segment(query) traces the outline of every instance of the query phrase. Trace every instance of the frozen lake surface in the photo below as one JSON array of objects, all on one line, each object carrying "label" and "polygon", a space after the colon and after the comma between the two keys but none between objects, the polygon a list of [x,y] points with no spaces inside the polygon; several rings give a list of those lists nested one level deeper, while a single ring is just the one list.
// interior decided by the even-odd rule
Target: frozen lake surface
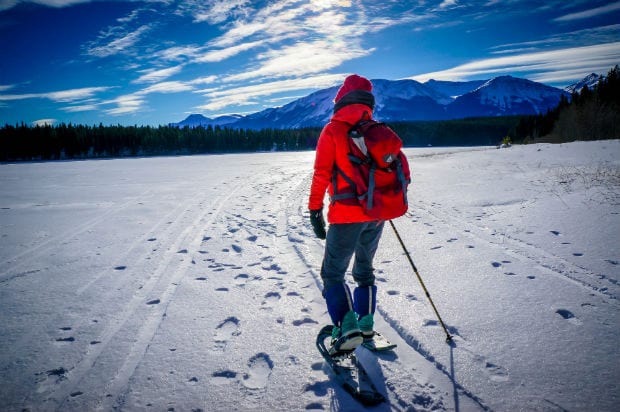
[{"label": "frozen lake surface", "polygon": [[[313,236],[306,209],[314,152],[296,152],[81,161],[0,165],[0,410],[175,410],[179,411],[270,410],[360,410],[359,404],[333,383],[313,343],[320,327],[329,322],[321,292],[319,272],[324,244]],[[620,144],[619,140],[551,145],[542,144],[507,148],[431,148],[406,150],[413,172],[409,213],[395,222],[440,313],[455,338],[453,347],[444,342],[445,336],[390,227],[386,227],[375,262],[379,287],[377,329],[399,345],[394,352],[377,356],[359,349],[359,356],[388,400],[375,411],[580,410],[615,411],[620,400]]]}]

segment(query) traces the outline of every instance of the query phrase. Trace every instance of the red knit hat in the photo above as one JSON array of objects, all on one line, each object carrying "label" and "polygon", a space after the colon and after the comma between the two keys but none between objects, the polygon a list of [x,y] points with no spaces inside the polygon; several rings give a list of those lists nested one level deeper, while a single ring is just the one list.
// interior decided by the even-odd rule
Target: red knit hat
[{"label": "red knit hat", "polygon": [[343,96],[355,90],[361,90],[369,92],[373,91],[372,90],[372,84],[369,80],[364,77],[355,74],[347,76],[337,93],[334,102],[338,102]]}]

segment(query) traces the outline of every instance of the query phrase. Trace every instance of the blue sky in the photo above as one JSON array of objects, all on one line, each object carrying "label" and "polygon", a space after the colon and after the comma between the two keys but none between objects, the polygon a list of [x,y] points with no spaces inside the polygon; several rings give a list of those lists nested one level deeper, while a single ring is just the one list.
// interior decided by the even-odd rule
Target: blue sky
[{"label": "blue sky", "polygon": [[357,73],[370,78],[461,80],[485,79],[508,74],[564,88],[592,72],[604,74],[620,61],[620,1],[566,0],[528,1],[515,0],[361,1],[349,0],[279,1],[203,0],[97,1],[81,0],[0,0],[0,124],[78,123],[85,124],[159,125],[182,120],[190,113],[200,113],[210,117],[235,113],[244,114],[282,105],[314,91],[340,83],[348,73]]}]

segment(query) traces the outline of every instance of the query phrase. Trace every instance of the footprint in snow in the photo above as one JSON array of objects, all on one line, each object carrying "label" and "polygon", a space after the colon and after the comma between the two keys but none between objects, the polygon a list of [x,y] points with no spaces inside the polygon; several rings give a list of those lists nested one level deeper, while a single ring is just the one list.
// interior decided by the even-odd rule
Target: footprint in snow
[{"label": "footprint in snow", "polygon": [[489,380],[496,382],[505,382],[509,380],[508,372],[503,368],[499,366],[487,361],[485,364],[486,371],[489,376]]},{"label": "footprint in snow", "polygon": [[214,341],[213,350],[218,351],[224,351],[230,339],[241,334],[239,327],[240,322],[239,319],[233,316],[226,319],[216,327],[216,330],[214,336]]},{"label": "footprint in snow", "polygon": [[264,353],[258,353],[249,359],[248,364],[248,372],[244,374],[242,383],[246,388],[254,390],[265,388],[270,377],[274,365],[268,354]]},{"label": "footprint in snow", "polygon": [[262,269],[266,271],[276,271],[277,274],[287,274],[288,272],[284,270],[277,264],[274,263],[269,266],[263,266]]},{"label": "footprint in snow", "polygon": [[562,235],[561,234],[561,232],[555,230],[551,230],[550,233],[551,233],[556,236]]},{"label": "footprint in snow", "polygon": [[276,292],[269,292],[263,297],[267,300],[277,300],[281,298],[281,297],[280,293]]},{"label": "footprint in snow", "polygon": [[473,360],[477,363],[482,367],[483,367],[485,372],[488,376],[489,380],[496,382],[505,382],[509,380],[509,375],[507,370],[502,367],[495,364],[487,360],[484,356],[478,355],[474,355]]},{"label": "footprint in snow", "polygon": [[229,370],[223,370],[221,371],[213,372],[210,382],[216,385],[224,385],[234,381],[237,376],[236,372]]},{"label": "footprint in snow", "polygon": [[575,325],[581,325],[584,323],[576,317],[572,312],[566,309],[559,309],[555,311],[558,314],[564,319]]},{"label": "footprint in snow", "polygon": [[[322,397],[327,395],[328,387],[325,382],[316,382],[312,384],[307,384],[304,389],[305,392],[311,392],[316,396]],[[319,409],[323,409],[322,407]]]},{"label": "footprint in snow", "polygon": [[261,305],[264,306],[260,309],[267,310],[271,310],[274,308],[268,304],[271,302],[274,302],[280,299],[281,297],[280,293],[276,292],[270,292],[266,294],[265,293],[264,300]]},{"label": "footprint in snow", "polygon": [[498,268],[502,266],[503,265],[499,262],[492,262],[491,265],[496,268]]},{"label": "footprint in snow", "polygon": [[245,283],[249,277],[249,275],[244,273],[242,273],[238,275],[233,279],[237,280],[242,279],[241,283]]},{"label": "footprint in snow", "polygon": [[300,320],[296,320],[291,323],[295,326],[300,326],[306,324],[318,324],[318,322],[311,318],[307,317],[305,318]]}]

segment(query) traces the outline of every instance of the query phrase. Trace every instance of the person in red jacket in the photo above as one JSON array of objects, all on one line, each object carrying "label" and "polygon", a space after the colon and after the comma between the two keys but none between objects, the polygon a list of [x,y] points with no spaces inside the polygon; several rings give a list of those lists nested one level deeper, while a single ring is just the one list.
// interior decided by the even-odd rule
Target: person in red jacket
[{"label": "person in red jacket", "polygon": [[[372,262],[383,230],[384,223],[366,215],[358,202],[333,201],[335,188],[346,190],[349,185],[338,169],[350,177],[354,167],[348,157],[350,151],[348,130],[360,120],[372,118],[374,99],[371,81],[354,73],[346,78],[336,94],[334,112],[329,122],[323,129],[318,140],[309,200],[310,219],[316,236],[326,241],[321,273],[324,288],[323,293],[331,319],[334,324],[331,353],[351,351],[363,342],[363,338],[373,338],[373,316],[376,306],[377,290]],[[354,255],[352,274],[357,286],[352,294],[345,281],[345,273]],[[329,205],[327,219],[330,225],[326,233],[322,204],[327,190],[332,201]]]}]

